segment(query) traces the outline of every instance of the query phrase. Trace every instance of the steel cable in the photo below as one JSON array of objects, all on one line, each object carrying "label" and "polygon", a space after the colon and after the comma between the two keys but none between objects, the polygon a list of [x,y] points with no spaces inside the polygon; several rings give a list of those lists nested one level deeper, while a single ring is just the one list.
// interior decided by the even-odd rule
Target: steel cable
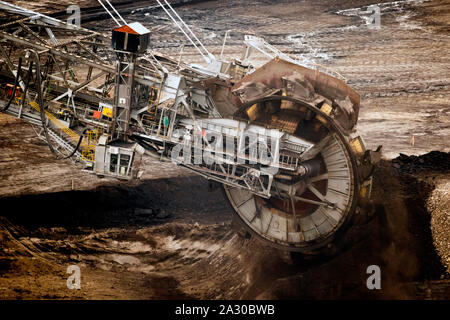
[{"label": "steel cable", "polygon": [[22,57],[19,58],[17,73],[15,79],[14,88],[13,86],[12,93],[10,99],[6,105],[1,109],[1,112],[4,112],[8,110],[15,97],[16,91],[16,89],[19,83],[20,73],[21,73],[22,61]]}]

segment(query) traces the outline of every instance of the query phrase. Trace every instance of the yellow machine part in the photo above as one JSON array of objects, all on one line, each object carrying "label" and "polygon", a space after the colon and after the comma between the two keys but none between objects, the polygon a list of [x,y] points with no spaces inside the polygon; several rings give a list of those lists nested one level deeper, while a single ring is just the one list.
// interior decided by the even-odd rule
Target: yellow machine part
[{"label": "yellow machine part", "polygon": [[[87,133],[87,139],[82,140],[81,146],[82,160],[86,161],[95,162],[95,147],[98,135],[98,130],[89,130]],[[80,138],[78,134],[69,128],[63,123],[50,113],[48,111],[44,111],[49,120],[57,127],[67,134],[73,141],[78,142]],[[37,102],[33,101],[29,102],[29,104],[32,107],[37,111],[40,112],[40,108]]]},{"label": "yellow machine part", "polygon": [[103,115],[107,117],[112,118],[113,116],[113,109],[107,107],[103,107],[102,112]]}]

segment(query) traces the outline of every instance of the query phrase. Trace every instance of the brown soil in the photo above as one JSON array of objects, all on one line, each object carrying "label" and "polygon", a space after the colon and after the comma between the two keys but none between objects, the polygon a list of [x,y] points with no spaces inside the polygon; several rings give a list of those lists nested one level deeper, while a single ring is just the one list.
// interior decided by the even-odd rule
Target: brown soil
[{"label": "brown soil", "polygon": [[[215,53],[219,52],[223,33],[233,28],[232,37],[226,49],[228,58],[240,52],[238,45],[244,33],[257,33],[281,48],[331,66],[344,74],[362,95],[363,107],[360,116],[359,129],[369,146],[384,145],[385,159],[375,173],[373,195],[376,213],[372,220],[353,229],[343,241],[341,254],[321,261],[306,261],[297,256],[290,256],[235,233],[232,227],[232,214],[220,190],[211,188],[205,180],[171,164],[146,159],[146,173],[140,181],[121,183],[111,179],[100,179],[82,172],[69,161],[55,161],[44,144],[37,139],[30,125],[0,114],[0,244],[0,299],[173,299],[195,298],[208,299],[305,298],[324,299],[390,299],[433,298],[450,299],[450,289],[448,269],[449,243],[448,179],[450,114],[448,68],[449,62],[448,1],[437,1],[401,4],[396,7],[382,7],[382,29],[377,31],[354,26],[362,24],[361,18],[334,13],[339,10],[367,5],[374,1],[254,1],[250,4],[232,0],[227,2],[213,1],[180,7],[179,11]],[[153,44],[158,50],[177,56],[182,39],[159,11],[145,17],[145,12],[138,12],[127,19],[143,20],[154,29]],[[66,288],[67,267],[74,264],[81,267],[82,290],[70,290]],[[382,273],[382,290],[368,290],[366,285],[368,265],[379,265]],[[184,51],[186,60],[200,62],[188,46]],[[89,27],[109,29],[93,22]],[[401,152],[423,156],[398,156]]]}]

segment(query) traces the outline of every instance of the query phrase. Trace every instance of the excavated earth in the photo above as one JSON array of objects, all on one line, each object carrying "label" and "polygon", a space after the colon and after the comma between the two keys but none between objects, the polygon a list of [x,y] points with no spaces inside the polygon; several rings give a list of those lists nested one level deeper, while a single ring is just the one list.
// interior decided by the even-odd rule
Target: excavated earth
[{"label": "excavated earth", "polygon": [[[384,146],[384,158],[374,176],[373,199],[376,211],[373,219],[353,229],[345,238],[339,255],[321,260],[306,260],[301,257],[280,252],[236,231],[231,211],[220,189],[210,186],[206,180],[168,162],[145,159],[146,172],[141,180],[124,183],[111,179],[101,179],[82,172],[69,160],[55,160],[44,143],[37,138],[31,126],[20,120],[0,114],[0,299],[7,299],[325,299],[450,299],[450,71],[450,1],[402,1],[381,3],[381,28],[369,28],[358,12],[376,1],[243,1],[231,0],[226,2],[210,1],[183,5],[177,9],[214,54],[219,54],[224,33],[229,29],[233,31],[225,49],[225,57],[239,56],[243,34],[257,34],[287,52],[337,70],[362,94],[362,104],[358,128],[369,147]],[[126,15],[126,20],[140,20],[153,30],[152,45],[156,50],[178,58],[182,45],[184,61],[201,63],[193,50],[160,11],[145,8]],[[381,267],[382,290],[368,290],[366,268],[376,264]],[[81,290],[68,290],[66,268],[77,264],[81,269]],[[86,27],[107,31],[109,21],[89,22]],[[20,4],[33,8],[36,1],[21,1]],[[35,8],[46,4],[49,12],[52,1],[44,1]],[[256,55],[256,61],[262,65],[265,59]]]}]

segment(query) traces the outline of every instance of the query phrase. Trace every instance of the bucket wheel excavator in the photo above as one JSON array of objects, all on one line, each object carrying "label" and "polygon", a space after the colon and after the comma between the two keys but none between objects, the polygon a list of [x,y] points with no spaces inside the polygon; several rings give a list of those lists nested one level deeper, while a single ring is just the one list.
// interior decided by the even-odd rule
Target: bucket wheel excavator
[{"label": "bucket wheel excavator", "polygon": [[[373,172],[381,156],[381,146],[375,151],[367,150],[356,128],[361,96],[348,86],[342,76],[325,68],[283,53],[260,38],[245,36],[243,57],[230,61],[217,58],[208,51],[166,0],[158,3],[204,59],[205,66],[185,64],[151,50],[150,30],[139,23],[128,23],[118,14],[111,37],[0,1],[0,6],[7,16],[7,21],[0,26],[0,107],[2,111],[30,122],[55,155],[61,158],[69,158],[82,165],[84,172],[127,180],[140,178],[144,169],[141,162],[143,156],[169,160],[223,186],[224,193],[237,217],[248,232],[263,241],[280,249],[311,255],[322,254],[333,250],[352,225],[371,213],[370,198]],[[251,51],[257,51],[267,56],[269,62],[258,68],[252,65]]]},{"label": "bucket wheel excavator", "polygon": [[280,156],[279,170],[274,176],[271,198],[265,198],[246,190],[225,185],[225,193],[239,219],[253,235],[281,249],[309,254],[314,254],[334,251],[340,237],[350,226],[365,220],[373,213],[370,204],[370,197],[373,170],[380,159],[381,147],[376,151],[367,151],[362,140],[355,128],[360,102],[360,96],[340,79],[276,58],[235,84],[231,90],[233,94],[239,98],[233,117],[260,126],[275,128],[311,145],[303,147],[286,144]]}]

